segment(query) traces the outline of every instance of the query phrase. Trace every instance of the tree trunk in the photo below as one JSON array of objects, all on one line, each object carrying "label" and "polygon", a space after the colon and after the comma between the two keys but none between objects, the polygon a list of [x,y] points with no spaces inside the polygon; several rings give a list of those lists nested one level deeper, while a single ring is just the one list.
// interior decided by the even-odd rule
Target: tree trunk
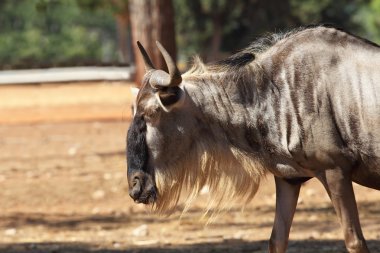
[{"label": "tree trunk", "polygon": [[171,0],[130,0],[129,3],[131,23],[133,44],[135,56],[135,64],[136,68],[135,81],[138,86],[140,86],[145,72],[143,60],[137,46],[136,41],[140,41],[148,53],[156,69],[167,69],[164,61],[156,45],[155,41],[160,41],[172,57],[176,60],[175,30],[174,32],[174,10]]},{"label": "tree trunk", "polygon": [[211,40],[211,47],[209,52],[207,56],[207,61],[214,61],[219,59],[219,54],[221,45],[222,37],[222,26],[221,15],[217,14],[216,14],[212,16],[212,18],[213,32]]},{"label": "tree trunk", "polygon": [[120,14],[116,14],[117,34],[118,50],[118,54],[119,58],[122,63],[129,63],[130,57],[128,54],[128,28],[128,24],[129,20],[128,13],[118,13]]}]

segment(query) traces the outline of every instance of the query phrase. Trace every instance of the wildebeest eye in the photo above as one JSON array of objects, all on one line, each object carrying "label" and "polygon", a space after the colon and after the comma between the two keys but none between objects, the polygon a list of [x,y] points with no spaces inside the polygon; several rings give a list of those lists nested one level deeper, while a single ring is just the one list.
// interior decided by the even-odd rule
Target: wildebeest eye
[{"label": "wildebeest eye", "polygon": [[159,95],[161,101],[164,106],[168,106],[173,104],[177,102],[181,97],[181,89],[177,87],[170,87],[162,90],[161,91]]}]

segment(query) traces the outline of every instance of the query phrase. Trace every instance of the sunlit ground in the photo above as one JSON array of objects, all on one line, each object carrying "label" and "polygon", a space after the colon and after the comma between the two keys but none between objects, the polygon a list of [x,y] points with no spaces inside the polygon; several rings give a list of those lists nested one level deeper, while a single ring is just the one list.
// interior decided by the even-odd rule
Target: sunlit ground
[{"label": "sunlit ground", "polygon": [[[269,175],[262,183],[259,193],[243,212],[235,206],[206,227],[201,219],[204,196],[179,220],[180,210],[169,217],[158,217],[142,206],[135,204],[128,196],[125,174],[125,135],[129,123],[131,97],[129,88],[132,84],[99,82],[82,84],[11,86],[0,87],[0,247],[0,252],[189,252],[265,252],[273,221],[275,200],[273,181]],[[342,233],[327,196],[317,181],[312,180],[303,187],[291,234],[291,239],[288,252],[345,252]],[[380,192],[355,186],[364,233],[373,252],[380,252]]]}]

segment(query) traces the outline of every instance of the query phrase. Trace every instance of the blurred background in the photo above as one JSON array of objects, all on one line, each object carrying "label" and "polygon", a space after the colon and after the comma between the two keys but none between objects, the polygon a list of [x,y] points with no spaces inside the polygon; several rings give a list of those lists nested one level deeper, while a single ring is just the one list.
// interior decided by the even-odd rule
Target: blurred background
[{"label": "blurred background", "polygon": [[191,1],[177,0],[146,1],[122,0],[20,0],[16,1],[2,0],[0,4],[0,69],[22,69],[64,66],[121,66],[134,64],[133,46],[136,40],[141,40],[149,50],[154,51],[154,40],[159,39],[173,55],[178,50],[178,60],[185,65],[189,62],[189,57],[198,54],[206,61],[216,60],[246,46],[255,39],[268,33],[289,31],[289,29],[311,24],[330,23],[375,42],[380,42],[380,0],[374,0],[246,0],[195,0]]},{"label": "blurred background", "polygon": [[[197,54],[207,62],[221,59],[247,46],[256,39],[269,33],[285,32],[297,27],[321,23],[330,23],[380,44],[380,0],[140,0],[0,0],[0,252],[174,252],[266,252],[274,215],[275,199],[273,181],[268,175],[252,203],[248,204],[243,213],[239,207],[234,207],[207,227],[201,217],[204,200],[208,193],[204,193],[187,214],[181,216],[180,208],[171,217],[159,217],[143,206],[133,203],[127,192],[125,157],[125,135],[131,119],[131,105],[133,98],[129,88],[140,84],[144,71],[135,43],[138,39],[145,46],[157,68],[166,68],[154,43],[158,39],[176,59],[183,72],[190,66],[192,57]],[[345,252],[342,233],[328,197],[318,182],[312,180],[303,186],[291,234],[291,240],[288,252]],[[363,229],[372,252],[380,252],[379,192],[355,185]]]}]

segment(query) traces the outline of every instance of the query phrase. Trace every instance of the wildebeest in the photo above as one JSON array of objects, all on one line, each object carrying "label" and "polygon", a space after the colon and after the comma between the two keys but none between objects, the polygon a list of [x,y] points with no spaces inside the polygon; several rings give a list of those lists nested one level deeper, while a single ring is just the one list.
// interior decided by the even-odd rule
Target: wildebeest
[{"label": "wildebeest", "polygon": [[276,211],[274,225],[269,243],[269,252],[286,252],[289,232],[296,206],[301,184],[314,176],[323,184],[330,197],[343,228],[346,245],[349,252],[369,252],[361,230],[352,182],[380,190],[380,46],[334,27],[315,26],[261,40],[223,61],[207,65],[196,59],[192,69],[181,75],[174,62],[163,47],[157,43],[167,63],[169,73],[155,69],[143,47],[139,45],[146,64],[146,72],[142,88],[137,96],[135,114],[128,132],[127,143],[128,177],[130,196],[137,202],[154,204],[157,210],[161,211],[173,208],[177,203],[182,188],[190,189],[190,201],[206,184],[210,189],[211,199],[216,206],[228,205],[228,200],[239,198],[248,202],[253,197],[263,176],[268,173],[274,174],[276,186]]}]

